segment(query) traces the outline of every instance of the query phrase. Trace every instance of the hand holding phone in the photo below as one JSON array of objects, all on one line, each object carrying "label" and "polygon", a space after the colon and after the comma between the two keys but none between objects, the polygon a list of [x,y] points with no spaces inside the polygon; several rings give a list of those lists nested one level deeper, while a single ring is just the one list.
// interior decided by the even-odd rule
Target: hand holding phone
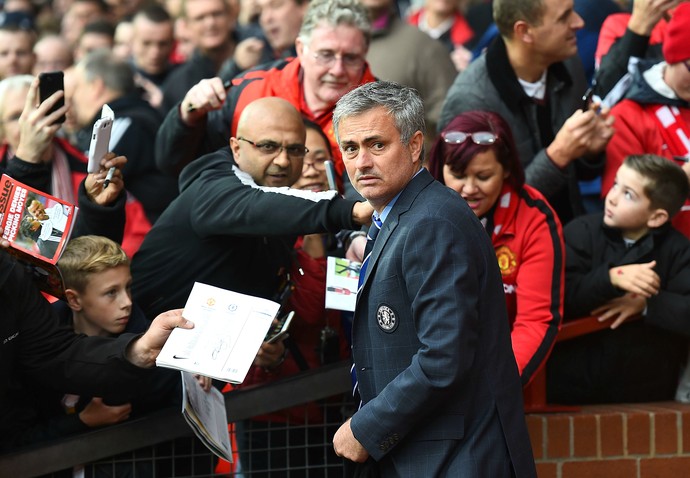
[{"label": "hand holding phone", "polygon": [[294,311],[292,311],[277,320],[277,322],[271,325],[271,327],[265,337],[264,342],[269,343],[274,343],[284,339],[288,336],[288,329],[294,315]]},{"label": "hand holding phone", "polygon": [[598,103],[598,107],[596,108],[595,112],[598,116],[601,112],[601,99],[597,96],[594,95],[594,87],[589,87],[586,91],[582,97],[582,109],[584,113],[590,110],[592,103],[596,101]]},{"label": "hand holding phone", "polygon": [[582,108],[583,112],[585,112],[589,111],[591,105],[593,100],[594,91],[592,87],[591,87],[586,90],[586,91],[582,97]]},{"label": "hand holding phone", "polygon": [[[62,71],[39,73],[39,100],[42,103],[57,91],[63,91],[63,97],[58,100],[55,105],[53,105],[46,115],[49,115],[61,108],[65,105],[64,98],[64,75]],[[61,115],[56,121],[56,123],[63,123],[66,119],[65,115]]]},{"label": "hand holding phone", "polygon": [[110,118],[102,118],[98,119],[94,125],[89,150],[87,172],[90,173],[97,173],[100,169],[100,161],[108,152],[109,145],[113,120]]}]

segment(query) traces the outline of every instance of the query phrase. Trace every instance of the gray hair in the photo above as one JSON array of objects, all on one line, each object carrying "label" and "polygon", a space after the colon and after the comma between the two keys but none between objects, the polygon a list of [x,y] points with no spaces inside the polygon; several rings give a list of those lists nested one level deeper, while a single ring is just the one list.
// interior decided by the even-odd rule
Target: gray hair
[{"label": "gray hair", "polygon": [[[344,95],[337,103],[333,115],[333,127],[336,138],[339,143],[339,125],[344,118],[361,115],[377,107],[383,107],[393,116],[396,128],[399,132],[402,144],[407,144],[417,131],[425,133],[424,104],[416,89],[392,82],[380,81],[374,81],[361,86]],[[421,158],[425,157],[422,150]]]},{"label": "gray hair", "polygon": [[332,26],[347,25],[351,26],[361,31],[365,38],[366,45],[369,46],[371,35],[371,23],[369,18],[367,9],[357,0],[313,0],[310,3],[305,14],[301,28],[298,37],[304,44],[309,44],[313,30],[321,23],[325,23]]},{"label": "gray hair", "polygon": [[[8,77],[0,81],[0,116],[4,115],[6,101],[9,94],[16,90],[25,88],[28,90],[35,78],[31,75],[17,75]],[[4,125],[0,121],[0,137],[4,140]]]},{"label": "gray hair", "polygon": [[506,38],[512,38],[513,34],[513,27],[517,21],[524,21],[531,25],[536,26],[541,25],[545,8],[543,0],[494,0],[493,5],[493,18],[501,35]]},{"label": "gray hair", "polygon": [[134,78],[134,73],[132,67],[126,61],[119,59],[108,50],[104,49],[99,49],[88,54],[79,62],[78,67],[83,73],[85,78],[88,83],[92,82],[96,79],[101,79],[108,89],[125,94],[133,93],[136,88]]}]

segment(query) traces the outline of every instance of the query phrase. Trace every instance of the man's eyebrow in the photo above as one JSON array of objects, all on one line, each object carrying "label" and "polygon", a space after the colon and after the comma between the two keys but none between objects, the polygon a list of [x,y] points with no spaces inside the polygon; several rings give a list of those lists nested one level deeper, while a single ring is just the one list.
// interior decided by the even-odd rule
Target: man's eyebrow
[{"label": "man's eyebrow", "polygon": [[[375,141],[380,141],[384,139],[385,139],[385,137],[381,135],[373,135],[371,136],[366,137],[360,142],[363,144],[369,143]],[[357,141],[353,140],[344,140],[340,142],[343,144],[347,143],[349,144],[353,143],[357,143]]]}]

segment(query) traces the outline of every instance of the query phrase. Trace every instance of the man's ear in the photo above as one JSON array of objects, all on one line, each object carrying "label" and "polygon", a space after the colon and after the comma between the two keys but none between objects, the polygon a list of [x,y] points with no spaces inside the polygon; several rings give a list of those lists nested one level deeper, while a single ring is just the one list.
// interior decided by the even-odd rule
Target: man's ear
[{"label": "man's ear", "polygon": [[82,310],[81,300],[79,294],[76,290],[67,288],[69,289],[65,289],[65,293],[68,305],[72,311],[78,312]]},{"label": "man's ear", "polygon": [[408,144],[412,158],[416,161],[423,162],[424,158],[421,155],[423,150],[424,142],[424,135],[421,131],[417,131],[410,139]]},{"label": "man's ear", "polygon": [[[297,55],[300,60],[300,62],[302,58],[304,53],[303,52],[305,46],[303,42],[299,37],[295,41],[295,48]],[[305,4],[309,2],[304,2]]]},{"label": "man's ear", "polygon": [[653,211],[649,218],[646,225],[650,228],[656,228],[660,227],[666,223],[670,218],[668,211],[660,208]]},{"label": "man's ear", "polygon": [[239,155],[239,151],[240,147],[238,139],[235,137],[231,137],[229,141],[229,145],[231,149],[233,156],[236,162]]},{"label": "man's ear", "polygon": [[531,30],[531,25],[524,21],[520,20],[514,24],[513,29],[513,38],[521,41],[524,43],[533,44],[534,40]]}]

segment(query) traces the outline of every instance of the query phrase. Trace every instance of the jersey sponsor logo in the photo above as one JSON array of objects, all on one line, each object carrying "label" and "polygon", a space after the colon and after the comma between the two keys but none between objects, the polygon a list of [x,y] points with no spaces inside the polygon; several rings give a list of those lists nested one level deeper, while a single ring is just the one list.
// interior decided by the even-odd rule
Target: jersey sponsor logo
[{"label": "jersey sponsor logo", "polygon": [[504,245],[499,247],[496,251],[496,255],[498,263],[502,276],[507,276],[512,274],[516,271],[517,267],[517,258],[514,252]]},{"label": "jersey sponsor logo", "polygon": [[387,333],[392,333],[397,327],[399,322],[397,317],[395,313],[392,308],[385,304],[381,304],[377,310],[376,316],[378,325],[380,329]]}]

